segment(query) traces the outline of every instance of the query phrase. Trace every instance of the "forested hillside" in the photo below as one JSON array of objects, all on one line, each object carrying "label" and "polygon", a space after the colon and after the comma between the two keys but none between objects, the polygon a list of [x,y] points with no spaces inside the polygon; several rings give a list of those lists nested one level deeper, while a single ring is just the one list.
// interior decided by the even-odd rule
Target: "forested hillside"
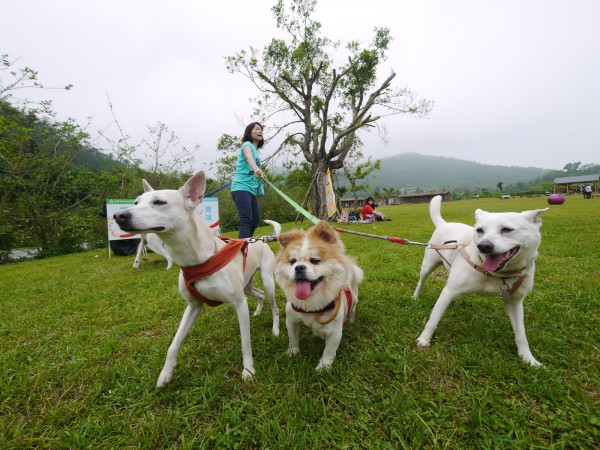
[{"label": "forested hillside", "polygon": [[412,153],[407,153],[381,159],[381,169],[375,173],[370,183],[374,190],[385,188],[392,188],[400,190],[409,189],[426,189],[437,188],[468,189],[479,188],[496,189],[498,182],[502,182],[505,186],[513,183],[529,181],[541,176],[548,171],[542,168],[489,165],[453,158],[428,156]]}]

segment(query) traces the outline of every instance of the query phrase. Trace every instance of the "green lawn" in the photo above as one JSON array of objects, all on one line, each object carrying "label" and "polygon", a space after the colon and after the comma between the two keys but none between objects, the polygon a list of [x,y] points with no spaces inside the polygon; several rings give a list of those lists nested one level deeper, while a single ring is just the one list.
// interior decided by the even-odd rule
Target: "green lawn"
[{"label": "green lawn", "polygon": [[[599,381],[600,201],[568,196],[566,203],[545,213],[535,287],[525,302],[526,324],[531,350],[545,366],[533,369],[517,357],[513,334],[501,300],[469,295],[456,302],[443,317],[430,349],[417,348],[415,343],[443,286],[445,274],[441,269],[429,279],[419,300],[412,300],[424,248],[343,234],[347,249],[365,271],[355,323],[347,326],[332,370],[320,374],[314,371],[323,349],[323,341],[303,332],[299,356],[288,358],[284,316],[281,337],[272,337],[268,303],[261,316],[251,318],[253,352],[257,377],[249,383],[241,380],[241,349],[236,315],[230,306],[204,310],[181,349],[174,380],[165,390],[157,391],[154,386],[185,306],[177,290],[177,269],[165,270],[166,262],[155,254],[133,271],[133,257],[108,257],[106,250],[0,266],[0,448],[428,448],[593,448],[600,442],[600,402]],[[433,229],[426,204],[382,207],[392,222],[345,225],[350,229],[426,242]],[[447,221],[473,222],[473,210],[506,211],[548,207],[544,197],[503,200],[487,199],[443,203],[442,212]],[[283,310],[284,296],[278,288],[278,302]],[[271,234],[269,227],[263,227],[256,234]]]}]

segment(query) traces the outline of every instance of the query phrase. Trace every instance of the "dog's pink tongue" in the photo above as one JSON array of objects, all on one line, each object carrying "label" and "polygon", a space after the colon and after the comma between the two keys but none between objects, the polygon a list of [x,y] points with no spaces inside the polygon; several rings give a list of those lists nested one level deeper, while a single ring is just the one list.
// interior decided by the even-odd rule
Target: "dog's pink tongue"
[{"label": "dog's pink tongue", "polygon": [[303,281],[297,281],[296,284],[295,297],[301,300],[305,300],[310,296],[311,292],[311,282],[306,280],[301,280]]},{"label": "dog's pink tongue", "polygon": [[483,265],[483,269],[489,272],[492,272],[497,271],[503,261],[504,254],[500,254],[498,255],[488,255]]}]

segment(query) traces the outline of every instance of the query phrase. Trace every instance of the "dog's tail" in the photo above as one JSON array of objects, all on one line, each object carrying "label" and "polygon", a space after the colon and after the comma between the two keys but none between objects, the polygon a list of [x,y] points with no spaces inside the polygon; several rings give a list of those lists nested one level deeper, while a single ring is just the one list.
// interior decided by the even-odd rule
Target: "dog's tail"
[{"label": "dog's tail", "polygon": [[276,236],[274,237],[279,238],[279,236],[281,233],[282,229],[281,225],[277,222],[269,220],[264,220],[264,222],[269,224],[274,227],[274,231],[273,236]]},{"label": "dog's tail", "polygon": [[441,213],[441,208],[442,196],[437,196],[433,197],[430,203],[430,216],[432,221],[436,228],[437,228],[447,222],[442,218]]}]

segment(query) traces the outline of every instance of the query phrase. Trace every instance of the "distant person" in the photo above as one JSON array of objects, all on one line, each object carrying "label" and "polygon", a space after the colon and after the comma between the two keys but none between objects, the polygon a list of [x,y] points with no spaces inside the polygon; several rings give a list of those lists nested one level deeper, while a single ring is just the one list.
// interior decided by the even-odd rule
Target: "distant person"
[{"label": "distant person", "polygon": [[587,199],[591,199],[592,189],[591,185],[587,184],[584,190],[586,200]]},{"label": "distant person", "polygon": [[236,167],[231,186],[231,195],[237,209],[240,222],[238,238],[242,239],[251,237],[260,222],[260,212],[257,197],[264,193],[264,187],[259,178],[266,178],[261,166],[258,149],[262,148],[264,144],[263,133],[263,128],[261,124],[257,122],[253,122],[248,125],[245,130],[237,160]]},{"label": "distant person", "polygon": [[385,215],[379,211],[375,210],[376,206],[375,202],[373,198],[368,196],[362,209],[362,215],[363,221],[368,222],[382,221],[386,220]]}]

